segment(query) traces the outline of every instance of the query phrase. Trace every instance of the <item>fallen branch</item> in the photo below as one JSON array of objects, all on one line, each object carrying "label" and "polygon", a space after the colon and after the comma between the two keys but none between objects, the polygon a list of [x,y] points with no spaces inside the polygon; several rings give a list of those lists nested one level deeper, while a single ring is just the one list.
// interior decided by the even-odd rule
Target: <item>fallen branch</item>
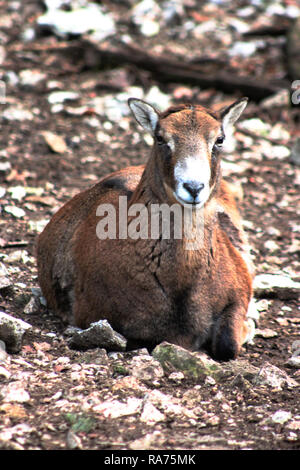
[{"label": "fallen branch", "polygon": [[202,72],[201,65],[186,62],[179,59],[170,59],[165,56],[157,56],[144,51],[136,47],[122,44],[115,47],[108,43],[100,44],[96,44],[86,41],[81,43],[81,46],[87,55],[87,63],[94,62],[94,66],[117,65],[131,64],[137,67],[151,72],[161,82],[185,83],[204,88],[213,88],[231,94],[237,91],[255,101],[258,101],[277,92],[283,88],[288,88],[289,84],[284,81],[269,82],[255,78],[238,76],[227,72],[222,72],[211,74],[206,74]]},{"label": "fallen branch", "polygon": [[[156,55],[146,52],[138,47],[120,43],[113,45],[109,42],[99,43],[94,43],[87,38],[82,40],[66,41],[61,43],[39,44],[31,44],[31,50],[50,51],[54,51],[67,54],[69,58],[72,57],[74,62],[82,68],[86,69],[95,68],[118,67],[122,65],[132,65],[138,68],[151,72],[159,82],[178,83],[182,83],[203,88],[213,88],[230,94],[237,92],[245,96],[248,96],[251,100],[258,101],[276,93],[283,88],[289,89],[290,84],[286,81],[282,80],[278,80],[271,82],[251,77],[245,77],[226,72],[221,70],[217,73],[208,74],[204,72],[201,63],[207,62],[206,56],[201,62],[201,58],[197,57],[197,63],[187,62],[183,58],[171,59],[163,55]],[[219,64],[220,68],[224,68],[224,64]]]}]

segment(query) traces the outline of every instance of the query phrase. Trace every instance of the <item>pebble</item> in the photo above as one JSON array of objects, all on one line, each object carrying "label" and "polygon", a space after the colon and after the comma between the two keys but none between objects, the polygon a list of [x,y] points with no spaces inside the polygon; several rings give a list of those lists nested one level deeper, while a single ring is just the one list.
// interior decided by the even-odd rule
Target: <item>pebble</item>
[{"label": "pebble", "polygon": [[261,43],[257,41],[249,42],[236,41],[232,47],[228,50],[229,55],[232,56],[240,56],[246,58],[251,56],[255,53],[257,49],[260,44]]},{"label": "pebble", "polygon": [[151,425],[155,425],[158,422],[165,421],[166,418],[165,415],[160,412],[151,402],[147,401],[146,401],[143,407],[143,410],[141,415],[140,420],[151,426]]},{"label": "pebble", "polygon": [[255,332],[255,336],[262,337],[266,339],[271,338],[277,337],[278,335],[279,334],[275,331],[267,328],[263,329],[256,329]]},{"label": "pebble", "polygon": [[4,173],[10,171],[11,169],[11,163],[7,161],[8,162],[0,162],[0,172]]},{"label": "pebble", "polygon": [[9,315],[5,313],[0,311],[0,339],[4,341],[8,352],[13,353],[19,352],[22,346],[23,337],[27,330],[33,328],[30,324]]},{"label": "pebble", "polygon": [[23,209],[16,206],[5,206],[4,208],[5,212],[6,212],[12,215],[16,218],[21,218],[25,216],[26,214],[24,210]]},{"label": "pebble", "polygon": [[70,348],[84,350],[97,347],[100,347],[110,351],[123,351],[126,349],[127,341],[124,337],[112,329],[111,325],[109,324],[107,320],[100,320],[91,324],[90,327],[84,330],[78,329],[74,329],[73,335],[68,338],[68,344]]},{"label": "pebble", "polygon": [[292,368],[299,369],[300,369],[300,356],[293,356],[287,360],[285,364],[286,365]]},{"label": "pebble", "polygon": [[82,445],[81,440],[72,430],[69,430],[67,434],[66,442],[67,444],[67,448],[71,450],[78,449],[82,449]]},{"label": "pebble", "polygon": [[7,270],[6,269],[3,263],[0,263],[0,291],[5,290],[8,288],[12,286],[12,281],[9,279]]},{"label": "pebble", "polygon": [[93,407],[93,412],[100,413],[105,417],[111,419],[115,419],[123,416],[127,416],[138,413],[141,409],[143,400],[133,397],[129,397],[126,402],[121,402],[117,400],[107,400]]},{"label": "pebble", "polygon": [[292,163],[298,166],[300,166],[300,138],[297,138],[293,145],[291,150],[290,159]]},{"label": "pebble", "polygon": [[23,312],[28,315],[40,313],[41,309],[41,306],[39,301],[38,298],[33,296],[24,308]]},{"label": "pebble", "polygon": [[15,250],[5,257],[4,262],[9,264],[13,264],[19,262],[26,264],[27,263],[33,259],[28,256],[28,252],[25,250]]},{"label": "pebble", "polygon": [[43,130],[42,135],[45,141],[49,147],[54,153],[58,153],[61,154],[66,152],[68,148],[65,141],[63,137],[55,134],[49,131],[44,131]]},{"label": "pebble", "polygon": [[12,382],[7,385],[3,386],[2,387],[0,393],[2,397],[4,403],[9,403],[13,402],[18,403],[25,403],[29,401],[30,401],[30,396],[28,392],[24,389],[24,386],[22,381],[15,381],[17,382]]},{"label": "pebble", "polygon": [[129,366],[132,375],[137,378],[143,382],[148,382],[152,384],[156,384],[158,380],[164,376],[164,372],[162,368],[160,363],[151,356],[149,355],[142,355],[140,356],[135,356],[132,360]]},{"label": "pebble", "polygon": [[100,41],[113,34],[115,34],[115,24],[111,14],[104,14],[100,6],[93,3],[84,2],[86,5],[66,11],[60,9],[60,3],[51,6],[46,13],[38,17],[37,22],[40,28],[45,28],[50,29],[59,37],[65,37],[68,35],[80,35],[92,32],[95,39]]},{"label": "pebble", "polygon": [[300,283],[292,280],[289,276],[278,274],[260,274],[255,277],[253,285],[254,289],[255,296],[264,298],[270,296],[278,298],[282,300],[292,299],[296,299],[299,297],[300,289]]},{"label": "pebble", "polygon": [[274,413],[271,417],[271,419],[274,423],[283,424],[290,420],[292,416],[291,412],[284,411],[282,410],[278,410],[278,411]]},{"label": "pebble", "polygon": [[20,201],[26,196],[27,192],[24,186],[16,186],[8,189],[8,191],[10,194],[12,199]]},{"label": "pebble", "polygon": [[47,77],[45,73],[42,73],[38,70],[28,69],[24,69],[26,70],[22,70],[19,74],[20,82],[21,85],[31,87],[35,87],[36,85]]},{"label": "pebble", "polygon": [[3,362],[5,362],[8,356],[6,352],[6,348],[5,343],[4,341],[0,340],[0,363]]},{"label": "pebble", "polygon": [[79,99],[80,96],[79,93],[70,91],[57,91],[49,94],[48,98],[48,102],[51,104],[61,104],[65,102],[66,101],[71,101]]},{"label": "pebble", "polygon": [[285,385],[289,388],[298,387],[298,383],[287,375],[284,371],[269,363],[265,363],[259,372],[255,379],[254,384],[257,385],[263,385],[270,386],[275,389],[281,390]]},{"label": "pebble", "polygon": [[173,372],[168,376],[169,380],[170,380],[176,383],[176,384],[180,384],[184,379],[184,374],[181,372]]},{"label": "pebble", "polygon": [[[11,373],[5,368],[2,366],[0,366],[0,377],[4,377],[7,381],[11,376]],[[0,360],[1,362],[1,357]]]},{"label": "pebble", "polygon": [[2,116],[4,120],[11,121],[18,121],[33,120],[33,114],[28,110],[18,107],[8,107],[2,112]]}]

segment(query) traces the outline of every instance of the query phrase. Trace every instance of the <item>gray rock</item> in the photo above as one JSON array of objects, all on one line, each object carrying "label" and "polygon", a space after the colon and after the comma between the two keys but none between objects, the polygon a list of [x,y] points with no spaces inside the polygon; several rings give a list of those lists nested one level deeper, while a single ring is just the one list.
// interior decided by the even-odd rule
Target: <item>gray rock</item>
[{"label": "gray rock", "polygon": [[32,112],[26,109],[19,107],[10,106],[3,111],[2,115],[3,119],[4,119],[8,121],[19,121],[32,120],[34,116],[33,116]]},{"label": "gray rock", "polygon": [[300,369],[300,356],[292,356],[286,361],[285,365],[291,368],[298,369]]},{"label": "gray rock", "polygon": [[11,163],[7,161],[8,162],[0,162],[0,171],[1,173],[5,173],[11,170]]},{"label": "gray rock", "polygon": [[209,375],[215,375],[221,372],[221,365],[215,361],[210,359],[205,353],[191,352],[179,346],[167,342],[163,342],[157,346],[152,352],[152,356],[159,361],[162,367],[167,374],[178,371],[181,371],[186,377],[197,380],[202,379]]},{"label": "gray rock", "polygon": [[110,325],[107,320],[98,320],[100,321],[91,324],[90,327],[84,330],[79,329],[75,329],[73,334],[72,334],[67,341],[70,348],[82,350],[85,350],[97,347],[103,348],[109,351],[124,351],[126,348],[127,342],[125,338],[121,335],[112,329]]},{"label": "gray rock", "polygon": [[255,297],[264,298],[270,297],[274,298],[278,298],[282,300],[297,299],[300,293],[300,283],[294,281],[289,277],[285,275],[277,274],[260,274],[255,277],[253,285]]},{"label": "gray rock", "polygon": [[23,321],[7,314],[3,312],[0,312],[0,339],[4,341],[8,352],[12,353],[16,353],[20,351],[22,344],[23,337],[27,330],[31,328],[30,324]]},{"label": "gray rock", "polygon": [[33,314],[37,314],[40,313],[41,309],[41,306],[38,298],[34,296],[30,298],[30,300],[26,305],[24,309],[24,313],[29,315]]},{"label": "gray rock", "polygon": [[293,342],[291,347],[292,351],[292,355],[295,356],[300,356],[300,340],[297,340]]},{"label": "gray rock", "polygon": [[12,282],[10,280],[8,276],[8,272],[7,272],[6,268],[3,263],[0,263],[0,292],[3,290],[5,290],[12,286]]},{"label": "gray rock", "polygon": [[5,362],[7,358],[6,347],[4,341],[0,340],[0,363],[3,362]]},{"label": "gray rock", "polygon": [[85,6],[72,9],[69,11],[60,10],[60,5],[52,5],[53,1],[48,7],[48,11],[37,19],[38,27],[42,29],[50,29],[59,37],[65,37],[68,35],[79,35],[93,32],[93,36],[100,41],[111,35],[115,34],[115,24],[112,16],[108,13],[104,14],[100,6],[90,2]]},{"label": "gray rock", "polygon": [[286,361],[285,365],[292,368],[299,369],[300,369],[300,340],[297,340],[292,343],[291,348],[292,352],[292,356]]},{"label": "gray rock", "polygon": [[300,166],[300,138],[297,138],[291,150],[290,159],[295,165]]},{"label": "gray rock", "polygon": [[271,421],[277,424],[284,424],[292,418],[292,416],[291,412],[286,411],[282,410],[277,410],[271,417]]},{"label": "gray rock", "polygon": [[157,380],[164,376],[164,372],[159,361],[155,360],[152,356],[144,354],[137,356],[133,357],[130,363],[129,368],[132,375],[137,378],[144,382],[153,384],[157,383]]},{"label": "gray rock", "polygon": [[265,363],[255,378],[253,382],[256,385],[261,385],[270,386],[273,388],[281,390],[285,386],[289,387],[287,388],[299,387],[299,384],[293,379],[286,374],[286,372],[269,363]]}]

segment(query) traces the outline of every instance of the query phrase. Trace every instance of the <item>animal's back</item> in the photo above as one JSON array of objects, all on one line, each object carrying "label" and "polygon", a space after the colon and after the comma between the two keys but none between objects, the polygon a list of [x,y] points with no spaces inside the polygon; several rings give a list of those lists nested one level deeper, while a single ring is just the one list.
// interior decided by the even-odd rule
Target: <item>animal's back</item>
[{"label": "animal's back", "polygon": [[38,238],[37,248],[38,270],[38,278],[43,294],[46,298],[48,307],[59,313],[65,321],[72,322],[72,307],[71,303],[72,289],[74,282],[74,262],[72,248],[72,238],[76,230],[84,221],[89,215],[93,206],[101,204],[107,193],[112,192],[125,196],[129,199],[139,182],[144,169],[143,165],[135,167],[129,167],[115,172],[102,179],[94,186],[78,194],[65,204],[53,217]]}]

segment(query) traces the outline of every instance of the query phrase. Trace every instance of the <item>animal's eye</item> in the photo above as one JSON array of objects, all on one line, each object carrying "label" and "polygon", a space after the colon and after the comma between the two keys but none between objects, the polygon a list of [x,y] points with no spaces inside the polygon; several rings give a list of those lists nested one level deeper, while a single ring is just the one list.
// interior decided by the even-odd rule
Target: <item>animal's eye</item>
[{"label": "animal's eye", "polygon": [[220,146],[223,144],[224,140],[224,136],[220,136],[216,139],[215,144],[215,145]]},{"label": "animal's eye", "polygon": [[156,141],[158,145],[163,145],[165,142],[162,136],[158,135],[156,137]]}]

